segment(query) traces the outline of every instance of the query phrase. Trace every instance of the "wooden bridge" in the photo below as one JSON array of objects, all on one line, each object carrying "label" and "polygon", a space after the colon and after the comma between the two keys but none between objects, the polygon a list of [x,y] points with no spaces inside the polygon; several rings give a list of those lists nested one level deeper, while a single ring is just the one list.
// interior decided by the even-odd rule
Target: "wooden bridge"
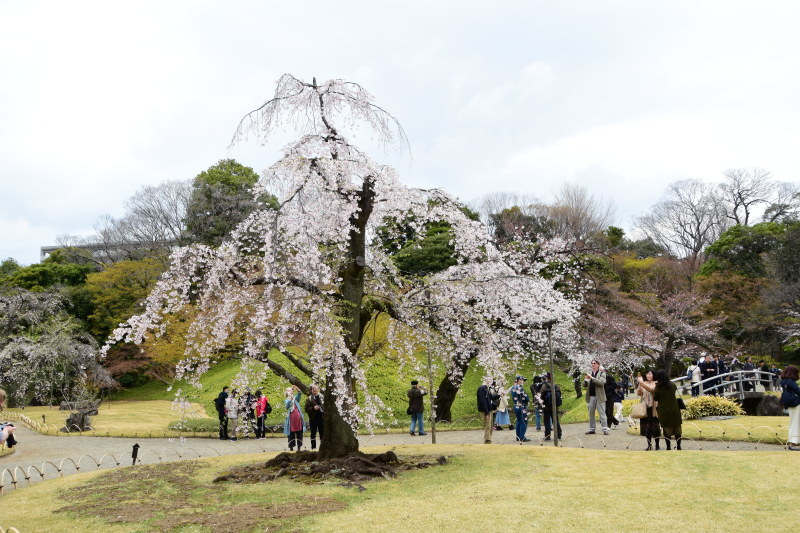
[{"label": "wooden bridge", "polygon": [[698,387],[699,395],[716,395],[739,401],[748,413],[753,410],[767,391],[780,390],[775,381],[775,376],[770,372],[758,370],[736,370],[705,379],[693,385],[685,375],[673,380],[681,394],[691,394],[693,386]]}]

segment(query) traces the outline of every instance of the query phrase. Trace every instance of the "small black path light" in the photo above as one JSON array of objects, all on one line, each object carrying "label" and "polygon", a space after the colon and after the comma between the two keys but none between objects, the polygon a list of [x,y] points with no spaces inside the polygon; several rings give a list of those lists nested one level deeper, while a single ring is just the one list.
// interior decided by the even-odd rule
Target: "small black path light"
[{"label": "small black path light", "polygon": [[131,464],[135,465],[136,463],[138,452],[138,451],[140,447],[137,443],[133,445],[132,454],[133,463]]}]

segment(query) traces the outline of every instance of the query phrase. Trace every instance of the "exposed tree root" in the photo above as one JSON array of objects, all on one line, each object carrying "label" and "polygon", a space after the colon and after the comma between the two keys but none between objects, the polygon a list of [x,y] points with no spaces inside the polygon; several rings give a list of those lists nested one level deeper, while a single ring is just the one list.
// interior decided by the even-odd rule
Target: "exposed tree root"
[{"label": "exposed tree root", "polygon": [[399,472],[448,463],[445,456],[411,456],[400,459],[392,450],[379,454],[366,454],[359,452],[343,457],[323,460],[317,460],[317,452],[301,451],[296,453],[284,452],[266,462],[237,468],[216,478],[214,482],[255,483],[272,481],[284,477],[288,477],[295,480],[312,483],[319,483],[331,479],[343,480],[342,486],[350,486],[365,490],[361,482],[376,478],[395,479]]}]

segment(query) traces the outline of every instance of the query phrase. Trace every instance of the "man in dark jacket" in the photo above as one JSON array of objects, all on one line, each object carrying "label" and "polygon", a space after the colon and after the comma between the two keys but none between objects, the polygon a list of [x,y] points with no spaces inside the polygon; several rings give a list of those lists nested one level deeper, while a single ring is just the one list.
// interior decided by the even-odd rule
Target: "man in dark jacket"
[{"label": "man in dark jacket", "polygon": [[500,398],[495,389],[495,382],[491,383],[491,390],[485,381],[477,390],[477,410],[482,413],[484,424],[484,444],[492,444],[492,414],[494,410],[494,402]]},{"label": "man in dark jacket", "polygon": [[424,428],[423,414],[424,408],[423,396],[427,394],[425,389],[418,387],[418,380],[412,380],[411,383],[412,388],[408,390],[407,395],[409,399],[409,411],[411,416],[410,433],[413,437],[415,434],[415,423],[417,427],[419,435],[426,435]]},{"label": "man in dark jacket", "polygon": [[312,384],[310,388],[310,394],[305,403],[305,410],[308,416],[309,427],[311,434],[311,450],[316,449],[316,437],[318,431],[321,440],[324,430],[323,421],[323,402],[318,385]]},{"label": "man in dark jacket", "polygon": [[225,403],[228,397],[228,393],[229,387],[225,386],[215,400],[215,407],[218,413],[219,421],[219,440],[229,440],[228,431],[228,418],[225,411]]},{"label": "man in dark jacket", "polygon": [[702,383],[701,386],[701,394],[716,394],[715,383],[713,379],[717,374],[717,365],[712,360],[710,355],[705,355],[704,359],[697,365],[700,367]]},{"label": "man in dark jacket", "polygon": [[[540,396],[543,402],[543,409],[544,427],[545,433],[544,440],[548,441],[551,440],[551,428],[555,424],[558,437],[560,440],[562,437],[562,432],[558,416],[554,416],[552,409],[552,393],[551,389],[552,383],[552,373],[546,372],[546,381],[541,384],[540,391]],[[556,400],[560,397],[559,385],[556,385]]]}]

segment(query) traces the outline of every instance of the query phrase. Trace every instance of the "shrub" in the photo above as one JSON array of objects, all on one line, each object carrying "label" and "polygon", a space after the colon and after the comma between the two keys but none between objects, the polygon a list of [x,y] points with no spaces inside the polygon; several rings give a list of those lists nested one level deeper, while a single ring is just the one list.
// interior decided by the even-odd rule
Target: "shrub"
[{"label": "shrub", "polygon": [[743,410],[738,404],[731,400],[726,398],[714,396],[702,396],[689,399],[685,401],[687,409],[683,412],[683,418],[687,420],[691,420],[709,416],[735,416],[745,414]]}]

